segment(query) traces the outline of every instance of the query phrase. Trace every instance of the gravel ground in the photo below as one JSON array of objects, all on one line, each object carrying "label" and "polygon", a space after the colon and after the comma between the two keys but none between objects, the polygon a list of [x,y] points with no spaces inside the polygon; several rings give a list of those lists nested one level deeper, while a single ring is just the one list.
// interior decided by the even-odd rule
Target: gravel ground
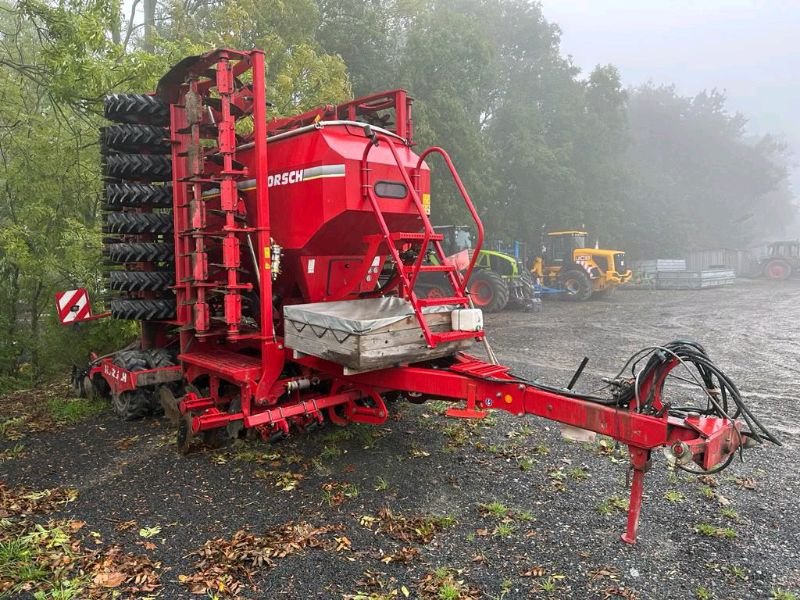
[{"label": "gravel ground", "polygon": [[[337,543],[292,554],[257,572],[239,593],[246,598],[341,598],[358,593],[426,597],[432,571],[441,581],[446,567],[461,582],[462,597],[503,598],[753,599],[778,597],[780,591],[800,593],[800,506],[796,460],[800,431],[797,377],[800,372],[800,283],[743,282],[728,288],[690,292],[621,291],[611,300],[577,304],[549,301],[540,314],[506,313],[488,316],[487,327],[499,358],[521,375],[564,385],[584,355],[591,358],[580,387],[591,390],[601,376],[614,374],[628,357],[642,347],[681,338],[697,339],[739,386],[752,410],[785,444],[755,449],[721,475],[705,480],[671,472],[659,453],[647,478],[639,541],[633,548],[621,542],[627,463],[623,451],[608,444],[581,444],[562,440],[557,426],[544,420],[497,414],[481,423],[445,419],[440,405],[395,405],[393,417],[384,428],[331,427],[272,446],[251,443],[179,457],[173,448],[173,431],[163,420],[118,423],[108,411],[86,423],[45,432],[27,432],[19,442],[0,439],[0,452],[22,442],[25,453],[0,465],[4,482],[36,488],[75,487],[80,495],[56,517],[83,520],[99,539],[162,562],[160,598],[192,597],[178,576],[193,573],[193,552],[211,538],[228,537],[243,527],[257,533],[292,520],[339,527]],[[428,543],[400,542],[377,530],[375,518],[383,507],[408,518],[437,515],[445,526]],[[137,530],[158,526],[162,531],[145,545]],[[405,562],[393,556],[402,546],[419,552]],[[729,536],[702,535],[696,528]],[[122,531],[121,524],[131,521],[136,525]]]}]

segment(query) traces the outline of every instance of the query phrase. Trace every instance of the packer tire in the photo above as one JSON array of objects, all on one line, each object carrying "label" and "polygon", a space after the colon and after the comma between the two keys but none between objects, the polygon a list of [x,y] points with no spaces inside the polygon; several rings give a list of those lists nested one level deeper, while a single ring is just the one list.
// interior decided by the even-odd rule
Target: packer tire
[{"label": "packer tire", "polygon": [[172,262],[174,259],[174,244],[169,243],[149,242],[141,243],[123,243],[109,244],[105,249],[108,256],[111,261],[117,263],[150,262]]},{"label": "packer tire", "polygon": [[173,230],[173,221],[172,214],[160,213],[113,212],[106,215],[104,231],[108,233],[129,234],[171,234]]},{"label": "packer tire", "polygon": [[120,291],[167,291],[174,283],[174,275],[172,271],[111,271],[109,274],[109,285],[110,289]]},{"label": "packer tire", "polygon": [[175,318],[176,314],[176,301],[173,299],[116,299],[111,301],[111,308],[112,318],[123,320],[137,320],[148,321],[171,320]]},{"label": "packer tire", "polygon": [[159,182],[169,181],[172,177],[172,165],[170,156],[145,154],[112,154],[105,157],[103,167],[105,176],[112,178],[134,180],[145,180]]},{"label": "packer tire", "polygon": [[169,126],[169,106],[157,97],[143,94],[110,94],[104,98],[104,117],[109,120],[122,123],[134,123],[161,126]]},{"label": "packer tire", "polygon": [[140,124],[118,124],[102,128],[100,136],[101,154],[106,155],[116,152],[125,152],[136,153],[143,152],[153,154],[169,154],[171,150],[169,139],[169,131],[162,127]]},{"label": "packer tire", "polygon": [[172,185],[168,183],[163,186],[122,182],[124,183],[110,183],[106,185],[104,194],[105,198],[104,206],[105,210],[119,210],[123,208],[162,207],[172,207]]}]

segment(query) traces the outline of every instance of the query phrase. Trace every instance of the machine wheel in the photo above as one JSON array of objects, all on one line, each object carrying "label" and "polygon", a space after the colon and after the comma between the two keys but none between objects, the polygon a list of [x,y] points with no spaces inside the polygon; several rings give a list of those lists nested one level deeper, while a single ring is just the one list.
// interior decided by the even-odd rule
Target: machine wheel
[{"label": "machine wheel", "polygon": [[117,210],[128,207],[139,208],[144,206],[155,207],[171,207],[172,201],[172,184],[166,184],[162,186],[132,183],[115,183],[105,185],[105,200],[104,209],[109,210]]},{"label": "machine wheel", "polygon": [[174,299],[116,299],[111,301],[111,308],[112,318],[126,320],[170,320],[175,318],[176,314],[176,303]]},{"label": "machine wheel", "polygon": [[143,262],[172,262],[174,259],[174,245],[170,243],[116,243],[107,246],[107,254],[111,261],[118,263]]},{"label": "machine wheel", "polygon": [[[112,404],[115,414],[124,421],[130,421],[142,418],[148,413],[150,402],[149,395],[143,390],[137,389],[135,390],[112,395]],[[113,363],[129,371],[140,371],[148,368],[143,352],[134,350],[119,352],[114,358]]]},{"label": "machine wheel", "polygon": [[172,271],[111,271],[109,274],[109,286],[111,290],[130,291],[167,291],[174,282],[174,276]]},{"label": "machine wheel", "polygon": [[473,303],[476,308],[480,308],[487,313],[498,312],[504,309],[509,299],[509,290],[507,285],[501,276],[490,270],[482,269],[474,273],[471,278],[467,287]]},{"label": "machine wheel", "polygon": [[91,402],[98,398],[98,394],[90,377],[88,375],[83,378],[83,387],[84,393],[86,398]]},{"label": "machine wheel", "polygon": [[85,398],[86,396],[85,381],[87,378],[84,371],[75,366],[73,366],[72,372],[70,380],[71,386],[71,390],[74,396],[78,398]]},{"label": "machine wheel", "polygon": [[168,154],[171,150],[168,130],[162,127],[139,124],[119,124],[100,129],[101,155],[111,154],[115,151],[136,153],[142,151],[155,154]]},{"label": "machine wheel", "polygon": [[151,125],[164,126],[169,125],[169,106],[160,99],[154,96],[139,94],[112,94],[105,97],[104,104],[104,117],[109,120],[124,123],[142,123]]},{"label": "machine wheel", "polygon": [[788,262],[782,259],[776,259],[767,262],[764,268],[764,274],[768,279],[777,280],[786,280],[792,275],[792,267]]},{"label": "machine wheel", "polygon": [[109,233],[130,234],[170,234],[173,230],[172,214],[159,213],[113,212],[106,215],[104,231]]},{"label": "machine wheel", "polygon": [[583,270],[576,268],[571,268],[559,277],[560,286],[567,292],[561,296],[565,299],[575,301],[584,301],[589,299],[592,295],[592,286],[590,278]]},{"label": "machine wheel", "polygon": [[146,416],[150,410],[150,395],[143,390],[137,390],[125,392],[112,396],[112,403],[115,414],[121,419],[125,421],[129,421],[138,420]]},{"label": "machine wheel", "polygon": [[150,369],[160,368],[174,366],[176,363],[172,353],[162,347],[146,350],[145,355],[149,370]]},{"label": "machine wheel", "polygon": [[143,154],[114,154],[106,157],[104,163],[104,175],[119,179],[131,179],[135,180],[142,179],[153,181],[169,181],[172,176],[172,165],[170,156]]}]

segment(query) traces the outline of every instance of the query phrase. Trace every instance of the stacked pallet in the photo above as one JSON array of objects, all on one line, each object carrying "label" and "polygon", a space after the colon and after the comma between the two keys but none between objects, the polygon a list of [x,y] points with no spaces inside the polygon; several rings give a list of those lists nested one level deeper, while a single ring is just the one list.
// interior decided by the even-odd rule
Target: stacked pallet
[{"label": "stacked pallet", "polygon": [[640,261],[633,264],[634,278],[632,282],[624,287],[634,289],[657,289],[666,290],[699,289],[718,287],[734,283],[736,276],[735,270],[726,268],[698,270],[687,270],[686,259],[655,259]]}]

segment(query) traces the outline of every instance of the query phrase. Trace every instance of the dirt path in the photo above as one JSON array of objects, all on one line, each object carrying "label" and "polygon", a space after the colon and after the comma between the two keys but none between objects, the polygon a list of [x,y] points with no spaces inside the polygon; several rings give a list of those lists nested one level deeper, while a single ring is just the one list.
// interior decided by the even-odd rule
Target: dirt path
[{"label": "dirt path", "polygon": [[[624,525],[626,459],[612,447],[563,442],[551,422],[498,415],[480,424],[444,419],[439,406],[395,406],[395,416],[385,428],[330,428],[276,445],[244,444],[179,458],[172,447],[173,431],[161,421],[120,424],[106,411],[91,421],[50,432],[27,432],[21,440],[0,439],[0,452],[23,444],[21,454],[0,464],[5,484],[32,488],[75,487],[79,497],[51,517],[84,521],[99,544],[117,544],[161,563],[161,588],[154,594],[163,598],[192,597],[181,577],[196,574],[192,553],[213,537],[229,538],[242,527],[256,533],[293,521],[338,528],[321,534],[321,547],[302,549],[257,570],[252,583],[242,576],[241,598],[342,598],[346,596],[434,598],[781,598],[779,591],[800,593],[800,478],[796,464],[800,427],[797,380],[800,369],[800,285],[745,282],[729,288],[691,292],[620,292],[611,302],[547,303],[540,314],[506,313],[489,316],[487,326],[500,359],[522,375],[565,384],[584,355],[591,359],[581,386],[590,390],[603,375],[613,375],[629,355],[643,347],[680,338],[697,339],[738,385],[754,413],[782,437],[785,446],[758,449],[718,477],[704,481],[668,472],[660,455],[648,477],[639,545],[630,547],[618,541]],[[141,528],[161,528],[151,538],[140,537]]]}]

